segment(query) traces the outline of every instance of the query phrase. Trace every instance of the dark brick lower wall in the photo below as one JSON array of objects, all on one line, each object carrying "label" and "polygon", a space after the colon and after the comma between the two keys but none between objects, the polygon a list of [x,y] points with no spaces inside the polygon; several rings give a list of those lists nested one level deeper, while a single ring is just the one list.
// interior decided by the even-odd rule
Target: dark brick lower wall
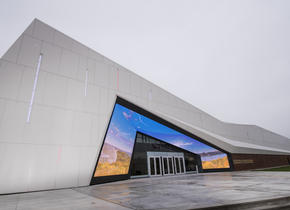
[{"label": "dark brick lower wall", "polygon": [[245,170],[263,168],[273,167],[277,166],[288,165],[290,164],[290,155],[271,155],[251,154],[232,154],[232,158],[235,170]]}]

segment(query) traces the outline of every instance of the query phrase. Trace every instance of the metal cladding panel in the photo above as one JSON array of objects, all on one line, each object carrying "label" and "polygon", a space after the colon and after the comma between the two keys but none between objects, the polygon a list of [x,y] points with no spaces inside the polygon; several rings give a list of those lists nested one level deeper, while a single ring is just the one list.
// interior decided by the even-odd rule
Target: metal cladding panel
[{"label": "metal cladding panel", "polygon": [[222,122],[146,80],[107,58],[40,21],[35,19],[4,55],[0,60],[0,187],[0,193],[8,193],[61,188],[88,185],[93,171],[117,95],[163,118],[187,131],[199,136],[229,152],[239,153],[275,154],[290,151],[290,140],[255,126],[236,125]]}]

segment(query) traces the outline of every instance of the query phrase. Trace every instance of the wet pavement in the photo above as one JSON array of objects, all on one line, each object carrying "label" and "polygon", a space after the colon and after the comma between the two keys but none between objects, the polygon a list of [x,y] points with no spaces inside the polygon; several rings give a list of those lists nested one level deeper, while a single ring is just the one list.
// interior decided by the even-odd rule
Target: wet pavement
[{"label": "wet pavement", "polygon": [[0,196],[0,209],[196,209],[204,207],[241,203],[290,196],[290,172],[275,172],[249,171],[247,172],[227,172],[219,173],[197,174],[149,178],[135,179],[86,187],[30,193]]}]

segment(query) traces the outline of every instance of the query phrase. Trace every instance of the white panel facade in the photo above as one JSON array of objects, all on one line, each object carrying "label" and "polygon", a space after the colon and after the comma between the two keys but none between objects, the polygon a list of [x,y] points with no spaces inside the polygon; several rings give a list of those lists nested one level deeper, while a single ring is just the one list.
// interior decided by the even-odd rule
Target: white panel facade
[{"label": "white panel facade", "polygon": [[[219,146],[232,153],[247,153],[247,151],[256,152],[260,154],[281,154],[281,150],[290,151],[290,141],[286,138],[265,130],[256,126],[238,125],[223,122],[205,113],[137,75],[38,20],[34,21],[0,60],[0,193],[8,193],[81,186],[89,185],[90,181],[106,129],[117,95],[126,99],[145,109],[154,113],[210,142]],[[31,98],[36,71],[40,53],[43,55],[30,119],[27,123],[28,108]],[[273,148],[270,152],[262,149],[258,146]]]}]

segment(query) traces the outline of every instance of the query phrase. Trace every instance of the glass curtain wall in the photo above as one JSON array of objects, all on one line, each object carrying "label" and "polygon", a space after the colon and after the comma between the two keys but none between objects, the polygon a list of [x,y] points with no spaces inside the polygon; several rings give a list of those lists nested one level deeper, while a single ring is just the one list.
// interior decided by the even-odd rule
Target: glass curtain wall
[{"label": "glass curtain wall", "polygon": [[94,173],[94,177],[98,177],[107,176],[128,174],[134,145],[137,132],[140,132],[185,150],[200,155],[203,169],[213,169],[230,168],[227,154],[197,140],[187,136],[175,130],[157,122],[120,104],[116,103],[113,111],[104,142],[98,161],[96,169]]}]

